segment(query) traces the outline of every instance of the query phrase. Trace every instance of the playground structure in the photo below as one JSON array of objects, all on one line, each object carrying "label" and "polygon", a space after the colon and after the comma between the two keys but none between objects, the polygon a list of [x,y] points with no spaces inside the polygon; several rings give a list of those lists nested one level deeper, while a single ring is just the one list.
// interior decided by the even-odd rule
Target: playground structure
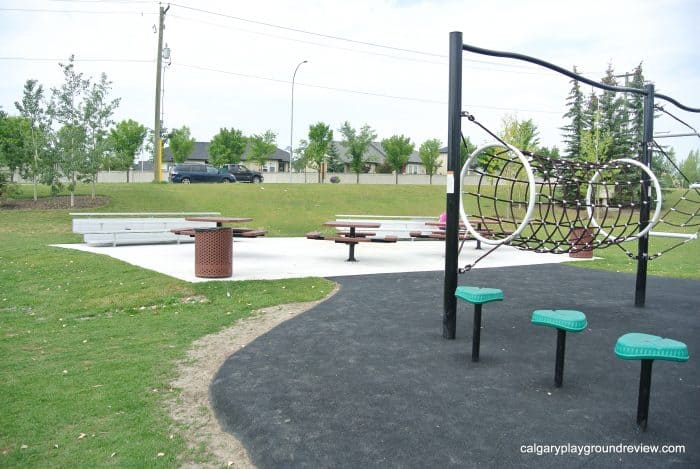
[{"label": "playground structure", "polygon": [[[643,307],[645,303],[648,261],[684,243],[697,238],[697,228],[700,224],[700,192],[695,184],[662,216],[661,186],[650,169],[654,151],[665,152],[654,140],[654,110],[664,110],[653,103],[658,98],[688,112],[700,113],[700,108],[689,107],[668,96],[655,92],[653,84],[646,84],[643,89],[609,85],[597,82],[540,59],[516,53],[489,50],[464,44],[461,32],[451,32],[450,37],[450,57],[447,183],[443,338],[454,339],[455,334],[459,239],[458,235],[460,218],[475,238],[485,243],[497,245],[508,244],[526,250],[561,253],[614,245],[622,247],[629,256],[637,259],[637,273],[635,290],[635,306]],[[538,65],[599,89],[641,95],[644,100],[643,135],[639,159],[623,158],[602,164],[550,159],[514,148],[476,121],[475,117],[462,110],[462,56],[464,51],[478,54],[524,61]],[[460,169],[460,146],[463,138],[461,125],[464,117],[475,123],[497,140],[493,144],[478,148]],[[469,223],[469,217],[498,220],[501,225],[501,238],[483,238]],[[649,236],[666,236],[680,240],[677,244],[653,255],[649,254]],[[476,191],[462,192],[461,185],[465,171],[475,171],[481,176]],[[638,194],[639,200],[611,203],[612,199],[620,194],[620,181],[629,186],[629,191]],[[662,223],[679,228],[695,228],[695,233],[653,232],[654,226]],[[639,242],[636,255],[624,248],[621,243],[635,239]],[[477,213],[467,213],[463,199],[472,197]],[[699,135],[692,127],[693,133],[674,136]]]}]

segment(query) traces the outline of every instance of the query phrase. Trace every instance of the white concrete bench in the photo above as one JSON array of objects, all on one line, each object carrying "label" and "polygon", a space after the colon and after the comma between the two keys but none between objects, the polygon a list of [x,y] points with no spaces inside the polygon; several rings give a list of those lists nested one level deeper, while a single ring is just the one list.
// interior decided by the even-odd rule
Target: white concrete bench
[{"label": "white concrete bench", "polygon": [[215,222],[198,222],[185,220],[186,217],[195,216],[210,216],[219,215],[219,212],[135,212],[125,213],[111,212],[94,213],[78,212],[69,214],[73,217],[73,232],[83,235],[85,243],[92,246],[165,243],[193,242],[194,239],[189,236],[175,234],[170,231],[175,228],[207,228],[216,226]]},{"label": "white concrete bench", "polygon": [[377,237],[382,238],[387,236],[391,237],[395,237],[401,240],[412,240],[411,232],[422,232],[429,233],[433,230],[424,223],[427,221],[437,221],[439,216],[402,216],[380,215],[364,215],[358,214],[352,215],[342,214],[336,216],[336,221],[341,221],[345,222],[349,221],[356,222],[381,223],[380,228],[372,228],[371,231],[375,233]]}]

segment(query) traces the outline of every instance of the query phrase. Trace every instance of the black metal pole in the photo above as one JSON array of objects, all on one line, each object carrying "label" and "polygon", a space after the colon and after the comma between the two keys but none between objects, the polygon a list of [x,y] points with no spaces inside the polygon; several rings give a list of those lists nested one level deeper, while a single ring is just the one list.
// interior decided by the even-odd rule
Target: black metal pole
[{"label": "black metal pole", "polygon": [[637,424],[644,432],[647,427],[649,402],[650,400],[650,392],[652,369],[653,360],[645,359],[641,361],[641,368],[637,415]]},{"label": "black metal pole", "polygon": [[562,329],[557,329],[557,345],[556,352],[555,375],[555,387],[561,387],[563,382],[563,378],[564,360],[565,353],[566,331]]},{"label": "black metal pole", "polygon": [[448,124],[448,149],[446,193],[446,220],[444,298],[443,335],[444,339],[455,339],[456,331],[456,318],[457,300],[455,296],[455,291],[457,287],[459,207],[460,181],[460,163],[462,87],[462,55],[463,41],[461,32],[450,32],[450,38]]},{"label": "black metal pole", "polygon": [[[646,84],[644,88],[646,93],[644,101],[644,116],[642,150],[642,163],[651,168],[651,162],[653,150],[653,131],[654,109],[654,84]],[[645,307],[645,302],[647,275],[648,253],[648,241],[649,239],[648,234],[639,238],[638,243],[637,266],[637,271],[635,293],[635,307]],[[639,229],[642,230],[648,226],[650,215],[650,180],[649,175],[642,170],[640,206],[640,224]]]},{"label": "black metal pole", "polygon": [[478,303],[474,305],[473,333],[472,348],[472,362],[479,362],[480,336],[481,323],[482,311],[482,304]]}]

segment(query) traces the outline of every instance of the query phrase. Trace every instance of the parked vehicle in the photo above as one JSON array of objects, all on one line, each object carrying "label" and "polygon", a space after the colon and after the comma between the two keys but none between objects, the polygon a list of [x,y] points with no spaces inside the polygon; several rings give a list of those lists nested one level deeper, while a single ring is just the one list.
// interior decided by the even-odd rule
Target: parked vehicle
[{"label": "parked vehicle", "polygon": [[221,171],[212,165],[204,164],[178,164],[171,170],[169,180],[173,183],[181,183],[185,184],[194,183],[232,183],[236,182],[236,176],[226,171]]},{"label": "parked vehicle", "polygon": [[223,168],[230,173],[234,175],[237,181],[242,182],[261,183],[264,179],[263,175],[259,172],[248,169],[247,167],[241,164],[226,164]]}]

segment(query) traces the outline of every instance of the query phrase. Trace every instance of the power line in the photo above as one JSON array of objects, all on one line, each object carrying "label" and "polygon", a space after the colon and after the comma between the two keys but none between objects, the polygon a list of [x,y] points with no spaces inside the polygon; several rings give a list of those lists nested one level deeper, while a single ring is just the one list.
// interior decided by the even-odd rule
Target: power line
[{"label": "power line", "polygon": [[[390,58],[390,59],[435,65],[448,66],[448,61],[436,61],[390,54],[350,48],[301,39],[292,38],[285,36],[264,32],[234,27],[213,22],[176,15],[171,15],[171,18],[175,18],[179,20],[204,24],[230,30],[268,37],[326,48],[346,51],[359,54]],[[481,68],[470,66],[468,68],[479,70],[486,70],[498,72],[537,75],[551,75],[551,73],[534,71],[508,70],[493,68]],[[465,62],[481,63],[489,65],[496,65],[495,62],[472,60],[465,59]],[[508,64],[497,64],[508,67]]]},{"label": "power line", "polygon": [[[107,62],[130,63],[153,63],[154,59],[132,59],[110,58],[74,58],[74,62]],[[67,58],[46,58],[24,57],[0,57],[0,60],[5,61],[18,61],[41,62],[56,62],[65,61]]]},{"label": "power line", "polygon": [[[264,22],[218,12],[172,3],[173,6],[197,12],[262,26],[278,29],[340,41],[361,45],[426,56],[447,59],[447,55],[438,53],[398,47],[384,44],[357,40],[339,36],[315,32],[287,26]],[[505,64],[489,61],[464,59],[466,61],[485,64],[527,69],[531,67],[525,65],[515,64]],[[533,75],[542,73],[533,71]],[[220,25],[222,28],[227,26]],[[329,48],[334,46],[325,46]],[[191,21],[199,21],[193,19]],[[283,39],[293,40],[288,38]]]},{"label": "power line", "polygon": [[145,13],[141,11],[127,11],[123,10],[117,11],[80,10],[74,9],[69,10],[61,9],[49,9],[27,8],[0,8],[0,11],[13,12],[42,13],[80,14],[107,14],[111,15],[115,14],[142,15],[146,14],[149,15],[154,15],[154,13]]},{"label": "power line", "polygon": [[445,58],[445,55],[429,52],[402,48],[375,43],[357,40],[326,34],[313,32],[291,27],[278,25],[270,23],[259,21],[207,10],[182,5],[174,3],[172,5],[181,8],[202,13],[218,16],[258,25],[305,34],[341,41],[375,47],[433,57]]},{"label": "power line", "polygon": [[[390,99],[425,103],[432,104],[446,105],[447,101],[434,100],[430,99],[395,95],[391,95],[375,92],[335,87],[305,83],[296,82],[297,86],[354,94]],[[256,75],[229,71],[207,67],[173,62],[174,66],[235,76],[291,85],[291,81]],[[561,114],[561,111],[540,110],[530,109],[519,109],[473,104],[465,104],[466,107],[470,107],[495,110],[504,111],[527,112],[555,114]]]}]

